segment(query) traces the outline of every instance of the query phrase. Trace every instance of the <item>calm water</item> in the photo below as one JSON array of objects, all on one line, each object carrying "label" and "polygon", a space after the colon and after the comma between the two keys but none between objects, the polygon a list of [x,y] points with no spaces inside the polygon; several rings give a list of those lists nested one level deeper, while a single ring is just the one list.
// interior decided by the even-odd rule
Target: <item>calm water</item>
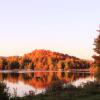
[{"label": "calm water", "polygon": [[72,84],[76,86],[84,85],[82,84],[85,83],[89,81],[93,81],[95,80],[93,76],[89,73],[83,72],[67,72],[61,71],[51,72],[47,71],[49,72],[43,72],[37,71],[39,72],[22,72],[18,73],[6,72],[0,72],[0,81],[2,81],[7,84],[8,90],[8,92],[12,95],[14,95],[16,91],[17,96],[25,96],[23,95],[28,94],[32,91],[36,94],[40,93],[45,92],[48,87],[50,87],[53,82],[57,82],[59,81],[63,82],[63,85],[66,86],[66,84]]}]

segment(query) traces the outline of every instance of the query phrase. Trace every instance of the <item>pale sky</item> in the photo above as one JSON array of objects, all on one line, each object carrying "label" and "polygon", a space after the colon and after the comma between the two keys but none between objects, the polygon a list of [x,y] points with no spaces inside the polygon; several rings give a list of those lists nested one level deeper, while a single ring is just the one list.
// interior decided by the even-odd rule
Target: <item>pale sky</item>
[{"label": "pale sky", "polygon": [[91,59],[91,57],[94,53],[92,49],[93,49],[93,42],[98,33],[96,31],[98,28],[99,23],[100,25],[100,0],[0,0],[0,56],[21,55],[25,53],[33,51],[35,49],[47,49],[64,53],[85,59]]}]

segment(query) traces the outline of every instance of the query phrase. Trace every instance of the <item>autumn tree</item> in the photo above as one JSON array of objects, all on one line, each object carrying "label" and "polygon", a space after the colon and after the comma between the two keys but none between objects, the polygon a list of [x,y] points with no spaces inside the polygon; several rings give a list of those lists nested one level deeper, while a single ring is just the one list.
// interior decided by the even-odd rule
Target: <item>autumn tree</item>
[{"label": "autumn tree", "polygon": [[34,69],[34,65],[35,66],[31,59],[27,58],[23,58],[21,65],[21,68],[24,69]]},{"label": "autumn tree", "polygon": [[100,34],[100,29],[98,30],[97,30],[99,33],[99,34],[95,40],[94,39],[94,43],[95,47],[94,50],[96,54],[96,55],[93,56],[94,60],[94,65],[92,69],[93,69],[93,71],[94,75],[98,78],[100,78]]},{"label": "autumn tree", "polygon": [[3,61],[1,57],[0,59],[0,70],[1,70],[3,65]]},{"label": "autumn tree", "polygon": [[8,63],[6,59],[4,58],[0,58],[0,69],[4,70],[8,69]]},{"label": "autumn tree", "polygon": [[95,60],[95,64],[99,67],[100,67],[100,30],[98,30],[99,34],[95,40],[94,39],[94,43],[95,47],[94,50],[96,53],[97,54],[93,56],[94,60]]}]

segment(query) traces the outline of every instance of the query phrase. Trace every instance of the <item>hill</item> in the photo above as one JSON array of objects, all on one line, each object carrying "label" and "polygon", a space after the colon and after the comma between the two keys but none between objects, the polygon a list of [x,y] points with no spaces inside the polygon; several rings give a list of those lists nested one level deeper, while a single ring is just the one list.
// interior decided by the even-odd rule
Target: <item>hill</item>
[{"label": "hill", "polygon": [[25,69],[40,70],[60,70],[75,69],[80,69],[89,68],[90,66],[90,65],[89,61],[83,60],[73,56],[67,55],[69,54],[64,54],[56,52],[55,52],[48,50],[44,50],[40,49],[42,50],[34,50],[33,52],[29,53],[26,54],[20,57],[21,56],[15,56],[5,57],[1,57],[0,60],[0,68],[1,70],[20,69]]}]

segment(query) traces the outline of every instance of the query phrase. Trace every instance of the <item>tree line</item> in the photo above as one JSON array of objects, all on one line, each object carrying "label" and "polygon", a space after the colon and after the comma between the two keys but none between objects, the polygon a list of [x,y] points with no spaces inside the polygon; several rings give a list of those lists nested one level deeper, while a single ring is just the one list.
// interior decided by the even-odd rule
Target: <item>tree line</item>
[{"label": "tree line", "polygon": [[4,57],[0,57],[0,70],[7,70],[20,69],[24,69],[28,70],[26,69],[39,70],[55,70],[62,69],[60,70],[75,69],[80,69],[89,68],[90,66],[90,62],[85,60],[82,60],[78,58],[71,56],[69,56],[69,55],[56,52],[54,52],[47,50],[36,50],[32,52],[24,55],[25,56],[18,56]]}]

